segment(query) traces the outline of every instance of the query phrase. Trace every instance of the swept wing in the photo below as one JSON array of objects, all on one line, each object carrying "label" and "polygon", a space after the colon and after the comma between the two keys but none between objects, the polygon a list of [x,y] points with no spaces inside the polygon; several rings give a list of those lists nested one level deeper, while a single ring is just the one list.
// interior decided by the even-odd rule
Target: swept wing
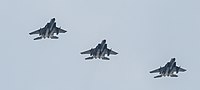
[{"label": "swept wing", "polygon": [[44,29],[45,28],[41,28],[38,30],[34,31],[28,34],[31,34],[29,35],[37,34],[41,34],[41,33]]},{"label": "swept wing", "polygon": [[150,71],[150,73],[159,73],[163,68],[164,67],[160,67],[160,68]]},{"label": "swept wing", "polygon": [[118,54],[118,53],[112,50],[110,52],[111,55],[115,55]]},{"label": "swept wing", "polygon": [[91,50],[88,50],[80,53],[83,54],[93,54],[91,53],[95,50],[93,49],[89,49]]},{"label": "swept wing", "polygon": [[59,33],[63,33],[67,32],[67,31],[60,28],[56,27],[57,32]]},{"label": "swept wing", "polygon": [[177,67],[176,65],[176,69],[178,69],[178,72],[183,72],[187,70],[180,67]]},{"label": "swept wing", "polygon": [[111,49],[107,49],[105,55],[106,53],[109,57],[109,55],[114,55],[119,54]]}]

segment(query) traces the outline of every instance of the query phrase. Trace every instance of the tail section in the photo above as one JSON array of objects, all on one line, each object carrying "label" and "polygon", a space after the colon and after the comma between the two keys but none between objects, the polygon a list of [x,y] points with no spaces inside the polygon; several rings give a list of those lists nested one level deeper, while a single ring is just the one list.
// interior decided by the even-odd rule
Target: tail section
[{"label": "tail section", "polygon": [[58,39],[60,37],[54,36],[52,36],[51,39]]},{"label": "tail section", "polygon": [[155,76],[154,78],[159,78],[163,76],[161,75],[157,75],[159,76]]},{"label": "tail section", "polygon": [[107,57],[104,57],[101,59],[106,60],[111,60]]},{"label": "tail section", "polygon": [[178,75],[172,74],[174,75],[169,75],[172,77],[178,77]]},{"label": "tail section", "polygon": [[92,57],[89,57],[85,58],[85,60],[89,60],[94,58]]},{"label": "tail section", "polygon": [[39,40],[43,38],[41,37],[38,37],[34,38],[34,40]]}]

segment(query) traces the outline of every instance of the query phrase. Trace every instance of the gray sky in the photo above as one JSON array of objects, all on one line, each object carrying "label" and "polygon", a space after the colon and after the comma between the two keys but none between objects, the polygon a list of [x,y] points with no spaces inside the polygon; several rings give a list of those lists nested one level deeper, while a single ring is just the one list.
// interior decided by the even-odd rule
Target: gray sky
[{"label": "gray sky", "polygon": [[[200,1],[196,0],[97,0],[14,0],[1,0],[0,5],[1,33],[0,38],[1,42],[0,53],[0,90],[192,90],[190,89],[199,90],[200,72],[199,73],[200,59],[200,11]],[[59,35],[59,40],[52,40],[48,39],[39,41],[33,41],[33,38],[37,37],[37,35],[29,36],[29,32],[33,31],[42,27],[53,17],[56,17],[57,26],[60,26],[68,31],[67,33]],[[80,55],[80,52],[96,46],[102,39],[107,39],[108,47],[118,52],[119,54],[115,56],[110,56],[111,61],[92,60],[94,61],[85,61],[84,59],[88,55]],[[179,73],[179,78],[167,78],[155,79],[152,77],[158,74],[150,74],[149,71],[164,65],[169,61],[171,57],[177,57],[177,64],[188,70],[184,73]]]}]

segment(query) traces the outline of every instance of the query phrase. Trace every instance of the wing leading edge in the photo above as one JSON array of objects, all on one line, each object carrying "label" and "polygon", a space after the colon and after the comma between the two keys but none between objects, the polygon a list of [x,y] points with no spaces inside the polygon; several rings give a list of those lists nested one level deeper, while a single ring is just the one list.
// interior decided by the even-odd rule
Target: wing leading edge
[{"label": "wing leading edge", "polygon": [[160,67],[160,68],[150,71],[150,73],[159,73],[163,67]]},{"label": "wing leading edge", "polygon": [[92,53],[94,49],[92,49],[88,50],[80,53],[83,54],[91,54]]},{"label": "wing leading edge", "polygon": [[56,31],[57,29],[59,33],[63,33],[68,32],[66,30],[56,27]]},{"label": "wing leading edge", "polygon": [[118,53],[112,50],[110,52],[111,55],[115,55],[118,54]]}]

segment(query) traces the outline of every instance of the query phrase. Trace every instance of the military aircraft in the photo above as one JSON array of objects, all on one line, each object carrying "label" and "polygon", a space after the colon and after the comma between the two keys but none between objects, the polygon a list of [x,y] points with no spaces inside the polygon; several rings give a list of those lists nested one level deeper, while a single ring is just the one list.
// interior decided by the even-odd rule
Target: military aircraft
[{"label": "military aircraft", "polygon": [[97,59],[97,58],[105,60],[111,60],[109,58],[105,56],[107,54],[108,57],[110,54],[113,55],[119,54],[111,49],[108,49],[107,47],[106,40],[101,40],[103,41],[94,48],[91,48],[91,49],[80,53],[83,54],[90,54],[91,57],[88,57],[84,59],[86,60],[93,59],[93,58]]},{"label": "military aircraft", "polygon": [[58,38],[59,37],[55,36],[54,35],[55,32],[58,36],[59,33],[63,33],[68,32],[60,28],[56,27],[56,25],[55,18],[52,18],[50,22],[45,25],[45,27],[41,28],[38,30],[34,31],[28,34],[32,35],[35,34],[39,34],[39,37],[34,38],[34,40],[38,40],[43,38],[46,39],[44,38],[58,39]]},{"label": "military aircraft", "polygon": [[155,78],[159,78],[163,76],[165,77],[166,76],[170,77],[168,76],[173,77],[178,77],[178,75],[175,75],[179,72],[184,72],[187,70],[185,69],[184,69],[179,66],[180,67],[176,66],[175,58],[171,58],[171,61],[170,62],[166,62],[168,63],[163,67],[161,67],[155,70],[149,72],[152,73],[159,73],[160,75],[153,77]]}]

